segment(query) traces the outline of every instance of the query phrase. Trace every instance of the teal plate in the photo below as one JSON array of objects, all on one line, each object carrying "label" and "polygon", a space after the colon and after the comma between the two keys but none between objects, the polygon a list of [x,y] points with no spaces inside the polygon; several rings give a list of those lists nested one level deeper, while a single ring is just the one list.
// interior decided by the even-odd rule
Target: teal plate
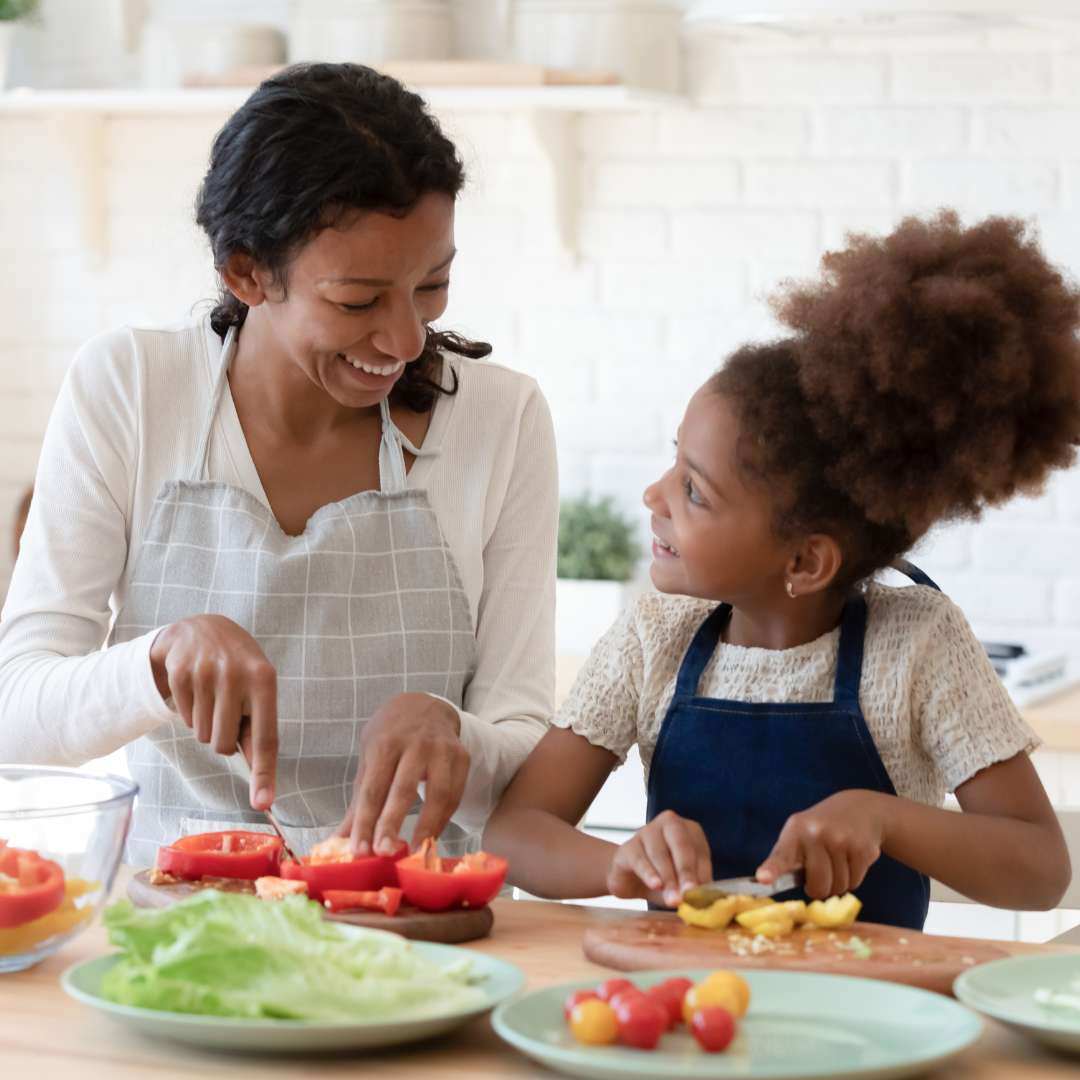
[{"label": "teal plate", "polygon": [[[656,1051],[639,1051],[622,1047],[585,1047],[573,1040],[563,1016],[563,1001],[574,990],[594,988],[596,981],[567,984],[530,993],[498,1007],[492,1023],[500,1036],[525,1054],[555,1070],[572,1076],[618,1080],[629,1078],[768,1078],[772,1080],[811,1080],[815,1078],[877,1080],[918,1074],[954,1056],[979,1039],[983,1024],[974,1013],[945,996],[901,985],[845,976],[786,972],[742,972],[752,990],[751,1006],[728,1050],[718,1054],[703,1053],[684,1027],[665,1035]],[[642,973],[633,980],[643,988],[673,976],[702,980],[709,970]]]},{"label": "teal plate", "polygon": [[374,1049],[419,1041],[452,1031],[518,993],[525,983],[524,974],[515,966],[496,958],[451,946],[415,941],[410,944],[422,957],[443,965],[460,962],[464,955],[470,960],[475,984],[485,995],[484,1001],[466,1009],[434,1010],[391,1021],[358,1018],[354,1021],[329,1023],[262,1019],[257,1020],[226,1018],[167,1012],[117,1004],[101,996],[100,989],[103,974],[119,960],[117,954],[86,961],[66,970],[60,982],[69,995],[148,1037],[190,1044],[206,1049],[247,1052],[304,1053],[352,1049]]},{"label": "teal plate", "polygon": [[962,974],[953,985],[956,996],[972,1008],[1016,1028],[1050,1046],[1075,1053],[1080,1051],[1080,1009],[1053,1007],[1039,1003],[1035,995],[1040,991],[1067,993],[1080,999],[1080,955],[1032,955],[1015,957],[981,965]]}]

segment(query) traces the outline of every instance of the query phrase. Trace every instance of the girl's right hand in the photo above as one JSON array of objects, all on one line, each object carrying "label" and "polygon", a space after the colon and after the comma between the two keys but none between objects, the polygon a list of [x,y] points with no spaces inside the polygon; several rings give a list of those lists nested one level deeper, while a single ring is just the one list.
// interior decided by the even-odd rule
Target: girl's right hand
[{"label": "girl's right hand", "polygon": [[229,757],[241,747],[251,764],[250,802],[257,811],[269,808],[274,798],[278,741],[276,702],[276,671],[255,639],[235,622],[222,616],[209,614],[183,618],[162,630],[152,644],[150,654],[153,675],[163,700],[171,696],[177,711],[200,743],[211,745],[216,752]]},{"label": "girl's right hand", "polygon": [[697,885],[712,880],[712,861],[708,842],[700,825],[671,811],[663,811],[629,840],[616,849],[607,875],[607,885],[611,895],[626,898],[642,898],[674,908],[678,905],[684,892]]}]

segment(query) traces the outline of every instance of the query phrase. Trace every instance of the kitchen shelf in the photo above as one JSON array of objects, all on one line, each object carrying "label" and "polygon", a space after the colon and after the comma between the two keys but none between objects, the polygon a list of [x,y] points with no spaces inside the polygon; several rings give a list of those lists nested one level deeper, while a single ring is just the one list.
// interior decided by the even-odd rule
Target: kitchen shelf
[{"label": "kitchen shelf", "polygon": [[[434,110],[483,111],[550,110],[572,112],[613,111],[646,111],[672,107],[686,102],[682,96],[622,85],[542,86],[494,86],[414,86]],[[254,87],[248,88],[150,90],[41,90],[15,89],[0,93],[0,114],[66,113],[129,114],[173,114],[184,115],[232,112],[244,102]]]}]

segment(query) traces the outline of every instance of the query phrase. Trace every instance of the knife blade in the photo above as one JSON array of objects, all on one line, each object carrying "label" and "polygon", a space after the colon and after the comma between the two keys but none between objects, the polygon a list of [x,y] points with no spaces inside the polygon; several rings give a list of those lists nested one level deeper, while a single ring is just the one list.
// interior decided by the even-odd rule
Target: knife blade
[{"label": "knife blade", "polygon": [[805,872],[801,869],[780,876],[770,884],[763,883],[752,877],[739,877],[708,882],[690,889],[683,894],[683,901],[693,907],[700,908],[708,908],[717,900],[734,895],[746,895],[756,897],[769,897],[802,886],[805,882]]},{"label": "knife blade", "polygon": [[[282,852],[289,861],[296,862],[300,861],[289,845],[281,827],[270,808],[266,808],[262,812],[275,833],[282,842]],[[243,771],[247,772],[247,779],[250,786],[251,774],[251,767],[247,757],[247,752],[240,743],[242,739],[238,738],[238,745],[239,751],[237,756],[242,764]],[[244,729],[250,725],[249,717],[241,717],[241,738],[246,733]]]}]

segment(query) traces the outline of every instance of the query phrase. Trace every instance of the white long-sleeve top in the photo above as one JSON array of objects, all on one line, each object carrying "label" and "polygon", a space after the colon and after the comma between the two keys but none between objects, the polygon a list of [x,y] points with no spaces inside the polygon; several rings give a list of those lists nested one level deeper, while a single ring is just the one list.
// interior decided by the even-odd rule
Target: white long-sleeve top
[{"label": "white long-sleeve top", "polygon": [[[100,335],[80,349],[62,385],[44,440],[30,512],[0,624],[0,761],[74,765],[111,753],[175,716],[156,688],[148,653],[158,630],[104,649],[112,616],[122,604],[154,501],[165,481],[189,476],[223,346],[205,319],[174,329],[125,329]],[[451,357],[459,385],[456,395],[438,397],[423,447],[440,453],[417,458],[408,474],[409,488],[426,490],[462,578],[477,636],[477,666],[460,711],[462,742],[472,757],[468,785],[454,820],[467,829],[478,829],[551,718],[554,690],[554,599],[558,490],[553,428],[547,404],[533,379],[490,362]],[[230,396],[227,392],[211,431],[207,478],[244,488],[269,506]]]}]

